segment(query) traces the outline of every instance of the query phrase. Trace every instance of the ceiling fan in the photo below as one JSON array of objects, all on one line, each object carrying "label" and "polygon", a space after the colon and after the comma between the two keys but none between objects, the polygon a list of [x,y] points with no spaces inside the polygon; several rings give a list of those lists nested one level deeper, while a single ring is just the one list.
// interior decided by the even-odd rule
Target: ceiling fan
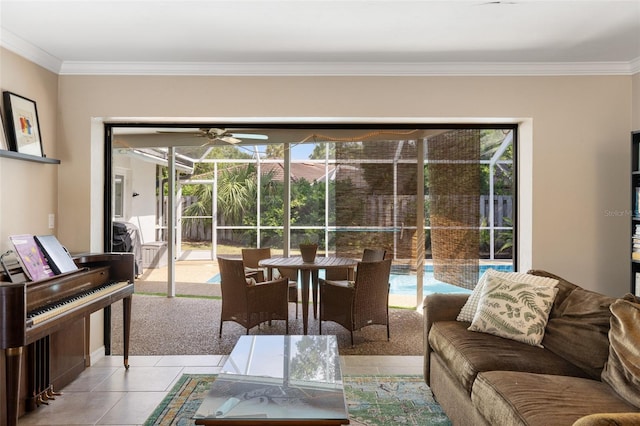
[{"label": "ceiling fan", "polygon": [[188,135],[207,138],[207,142],[202,145],[207,145],[218,140],[233,145],[242,142],[243,139],[266,140],[268,139],[268,135],[248,133],[239,133],[231,132],[225,129],[217,128],[201,128],[196,131],[158,131],[158,133],[178,133],[184,135]]}]

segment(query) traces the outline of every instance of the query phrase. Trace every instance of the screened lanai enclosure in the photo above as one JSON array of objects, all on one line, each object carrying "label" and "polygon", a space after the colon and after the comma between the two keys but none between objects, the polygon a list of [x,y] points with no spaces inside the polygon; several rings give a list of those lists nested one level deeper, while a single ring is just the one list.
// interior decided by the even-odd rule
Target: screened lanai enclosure
[{"label": "screened lanai enclosure", "polygon": [[516,163],[517,129],[512,125],[427,126],[381,125],[366,127],[356,125],[324,126],[289,125],[245,126],[219,124],[167,125],[111,124],[107,126],[107,143],[112,153],[106,168],[110,184],[107,243],[118,244],[116,225],[127,228],[132,247],[142,258],[140,268],[170,267],[181,261],[214,261],[220,255],[238,255],[244,247],[270,247],[274,256],[299,256],[298,244],[310,241],[319,244],[318,255],[359,258],[366,247],[382,247],[393,260],[393,275],[410,287],[407,291],[422,301],[426,279],[467,289],[473,288],[483,267],[494,265],[504,270],[513,270],[516,232]]}]

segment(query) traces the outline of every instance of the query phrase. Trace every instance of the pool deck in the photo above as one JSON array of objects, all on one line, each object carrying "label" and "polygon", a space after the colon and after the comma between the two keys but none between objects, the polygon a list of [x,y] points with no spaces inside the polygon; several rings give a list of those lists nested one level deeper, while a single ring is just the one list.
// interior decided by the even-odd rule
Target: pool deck
[{"label": "pool deck", "polygon": [[[217,296],[221,295],[219,284],[206,283],[219,272],[217,261],[211,260],[209,256],[197,256],[200,260],[177,260],[174,268],[177,295],[188,295]],[[159,268],[146,268],[136,280],[136,291],[147,293],[167,293],[168,271],[167,266]],[[421,307],[422,297],[419,301],[415,295],[399,295],[389,294],[389,306],[412,307]],[[489,261],[481,260],[480,264],[510,264],[512,261],[493,260]]]}]

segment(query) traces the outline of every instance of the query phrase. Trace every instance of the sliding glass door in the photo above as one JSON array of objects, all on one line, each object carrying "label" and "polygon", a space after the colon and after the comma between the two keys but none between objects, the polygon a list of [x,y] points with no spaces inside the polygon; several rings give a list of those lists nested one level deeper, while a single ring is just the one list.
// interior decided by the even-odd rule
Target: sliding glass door
[{"label": "sliding glass door", "polygon": [[[157,273],[170,262],[214,262],[218,255],[239,255],[242,247],[270,247],[274,255],[299,255],[298,244],[309,239],[319,244],[319,255],[360,258],[364,247],[382,247],[394,261],[392,291],[419,302],[433,283],[471,288],[485,264],[513,269],[516,230],[515,155],[517,129],[512,126],[405,126],[387,125],[372,129],[359,126],[247,126],[239,128],[220,125],[176,126],[109,124],[108,129],[111,156],[107,159],[112,197],[107,232],[113,222],[124,222],[138,233],[143,280]],[[175,205],[175,241],[168,241],[169,205]],[[215,266],[210,272],[197,279],[215,283]],[[174,259],[162,259],[162,254],[173,244]],[[173,192],[169,184],[171,164],[175,167]],[[129,183],[123,186],[123,175]]]}]

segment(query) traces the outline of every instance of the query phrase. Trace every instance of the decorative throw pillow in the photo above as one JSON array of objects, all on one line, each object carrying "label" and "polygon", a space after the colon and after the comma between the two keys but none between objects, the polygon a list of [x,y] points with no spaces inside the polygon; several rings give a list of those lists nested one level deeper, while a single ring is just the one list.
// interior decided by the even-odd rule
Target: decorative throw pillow
[{"label": "decorative throw pillow", "polygon": [[477,310],[469,330],[483,332],[514,340],[534,346],[542,347],[541,342],[544,336],[545,329],[558,289],[546,285],[540,286],[510,281],[494,276],[488,276],[478,306]]},{"label": "decorative throw pillow", "polygon": [[624,399],[635,406],[640,408],[640,347],[638,343],[640,339],[640,304],[634,303],[627,300],[619,300],[610,305],[612,316],[610,320],[611,327],[609,333],[609,357],[600,378],[607,383]]},{"label": "decorative throw pillow", "polygon": [[492,269],[488,269],[481,277],[473,291],[457,317],[457,321],[471,322],[474,318],[485,283],[488,277],[493,276],[502,278],[511,281],[535,285],[545,285],[551,287],[555,287],[559,281],[555,279],[525,273],[511,272],[502,272]]}]

